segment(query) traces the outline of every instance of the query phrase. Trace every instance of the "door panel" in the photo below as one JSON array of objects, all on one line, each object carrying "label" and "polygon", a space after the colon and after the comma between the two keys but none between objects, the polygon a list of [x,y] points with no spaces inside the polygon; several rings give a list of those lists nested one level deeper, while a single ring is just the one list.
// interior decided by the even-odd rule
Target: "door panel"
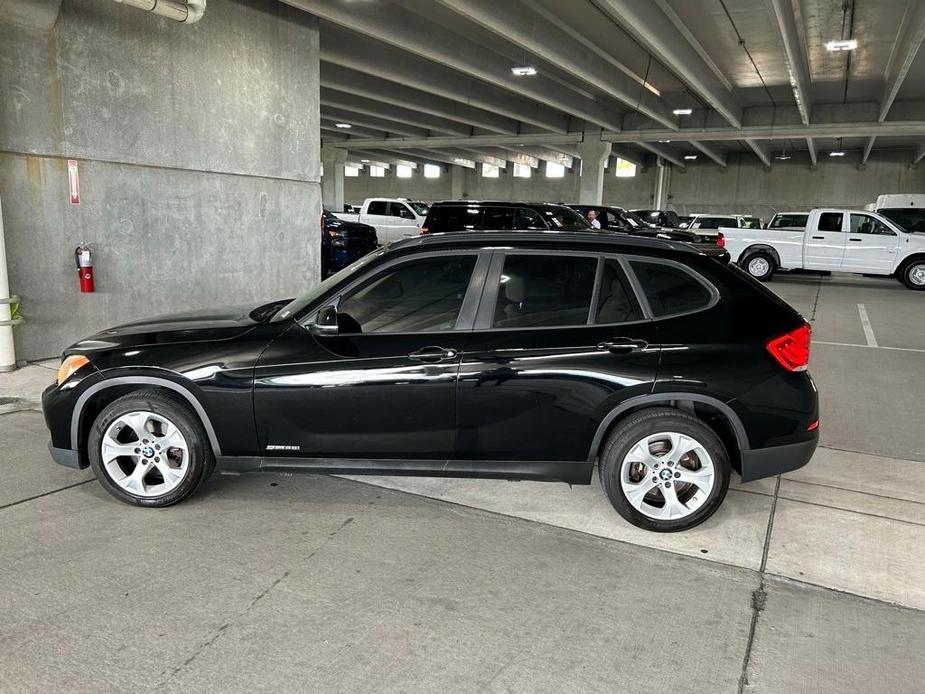
[{"label": "door panel", "polygon": [[899,236],[877,219],[868,215],[851,213],[850,224],[847,240],[843,265],[843,269],[848,271],[890,274],[895,264],[899,245]]},{"label": "door panel", "polygon": [[844,214],[832,212],[822,212],[819,217],[815,229],[807,229],[803,264],[805,269],[830,270],[837,270],[841,269],[845,251],[846,235],[842,227],[847,221]]}]

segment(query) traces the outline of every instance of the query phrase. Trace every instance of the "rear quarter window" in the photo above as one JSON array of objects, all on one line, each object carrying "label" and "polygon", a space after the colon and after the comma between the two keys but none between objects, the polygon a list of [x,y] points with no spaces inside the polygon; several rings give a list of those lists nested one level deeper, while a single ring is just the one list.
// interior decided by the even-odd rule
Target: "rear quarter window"
[{"label": "rear quarter window", "polygon": [[654,317],[662,317],[695,311],[708,307],[713,302],[714,293],[690,272],[675,264],[661,263],[639,260],[631,260],[630,264],[637,278]]},{"label": "rear quarter window", "polygon": [[470,230],[476,228],[481,210],[477,207],[455,206],[446,206],[432,207],[427,218],[425,225],[429,233],[435,233]]}]

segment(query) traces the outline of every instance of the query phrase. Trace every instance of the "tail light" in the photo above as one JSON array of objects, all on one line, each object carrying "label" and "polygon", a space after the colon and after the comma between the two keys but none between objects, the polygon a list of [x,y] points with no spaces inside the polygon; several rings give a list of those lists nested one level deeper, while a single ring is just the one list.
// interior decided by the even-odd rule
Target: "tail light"
[{"label": "tail light", "polygon": [[809,362],[811,337],[811,330],[809,325],[805,324],[800,327],[779,337],[773,339],[767,343],[767,349],[777,362],[786,369],[794,372],[806,370]]},{"label": "tail light", "polygon": [[428,228],[424,226],[420,227],[420,232],[423,236],[424,235],[428,233]]},{"label": "tail light", "polygon": [[723,233],[722,232],[718,232],[717,240],[716,241],[717,245],[721,247],[725,247],[725,237]]}]

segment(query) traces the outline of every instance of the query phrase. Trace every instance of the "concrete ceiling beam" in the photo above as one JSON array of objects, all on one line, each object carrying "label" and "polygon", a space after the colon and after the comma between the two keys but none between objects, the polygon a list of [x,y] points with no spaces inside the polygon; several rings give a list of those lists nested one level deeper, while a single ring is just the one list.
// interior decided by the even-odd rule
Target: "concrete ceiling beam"
[{"label": "concrete ceiling beam", "polygon": [[660,144],[646,143],[641,142],[637,144],[642,148],[654,154],[660,158],[682,169],[686,168],[686,164],[675,152]]},{"label": "concrete ceiling beam", "polygon": [[400,107],[384,104],[351,94],[323,87],[320,91],[320,102],[323,107],[328,106],[355,113],[371,116],[378,117],[398,123],[403,123],[437,133],[463,136],[472,134],[472,128],[460,122],[444,118],[421,113],[414,108]]},{"label": "concrete ceiling beam", "polygon": [[436,62],[524,97],[528,97],[554,107],[565,113],[613,130],[619,129],[622,114],[611,110],[591,98],[578,95],[571,89],[541,75],[525,78],[512,75],[508,59],[458,34],[428,20],[421,14],[390,4],[374,2],[346,3],[341,0],[285,0],[286,3],[326,20],[390,44],[403,50]]},{"label": "concrete ceiling beam", "polygon": [[331,63],[324,63],[321,68],[320,77],[321,86],[343,92],[348,92],[381,103],[401,107],[412,106],[417,112],[457,121],[495,133],[512,134],[519,132],[519,124],[517,120],[439,96],[394,82],[388,82],[352,69]]},{"label": "concrete ceiling beam", "polygon": [[768,147],[753,139],[745,139],[744,142],[755,154],[766,168],[770,168],[771,165],[770,154]]},{"label": "concrete ceiling beam", "polygon": [[556,163],[561,165],[568,169],[573,168],[576,155],[569,154],[551,148],[533,145],[516,145],[501,147],[506,151],[528,155],[542,161]]},{"label": "concrete ceiling beam", "polygon": [[790,83],[803,125],[807,125],[810,121],[811,104],[809,98],[809,86],[811,82],[806,56],[807,55],[799,29],[796,23],[796,17],[791,0],[767,0],[781,40]]},{"label": "concrete ceiling beam", "polygon": [[427,138],[430,131],[409,125],[400,121],[395,121],[345,110],[322,104],[321,117],[329,121],[345,123],[352,126],[348,129],[341,129],[345,136],[355,127],[378,130],[390,133],[389,137],[381,139],[388,139],[392,137],[402,137]]},{"label": "concrete ceiling beam", "polygon": [[690,144],[710,159],[723,168],[727,166],[725,153],[706,143],[695,141],[691,141]]},{"label": "concrete ceiling beam", "polygon": [[498,2],[494,0],[438,0],[447,8],[495,34],[501,39],[514,44],[596,89],[600,89],[616,100],[666,127],[677,127],[677,119],[668,107],[649,91],[640,90],[638,82],[600,57],[599,53],[587,45],[587,39],[578,42],[563,32],[562,26],[537,13],[529,13],[528,8],[515,2]]},{"label": "concrete ceiling beam", "polygon": [[909,0],[901,26],[900,32],[895,42],[885,75],[885,86],[880,108],[879,121],[885,120],[908,73],[925,39],[925,3],[920,0]]},{"label": "concrete ceiling beam", "polygon": [[816,149],[815,144],[811,136],[805,138],[807,146],[811,161],[811,166],[815,168],[818,164],[818,158]]},{"label": "concrete ceiling beam", "polygon": [[615,21],[629,31],[632,36],[637,37],[652,54],[702,98],[732,126],[740,127],[742,107],[716,78],[711,67],[703,59],[695,48],[656,3],[649,0],[596,0],[596,5],[608,12]]}]

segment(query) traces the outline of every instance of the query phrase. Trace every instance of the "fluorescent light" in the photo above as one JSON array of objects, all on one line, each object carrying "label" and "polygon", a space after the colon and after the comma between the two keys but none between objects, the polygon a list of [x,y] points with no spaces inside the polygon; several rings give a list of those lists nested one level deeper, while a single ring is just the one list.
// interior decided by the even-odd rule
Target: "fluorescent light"
[{"label": "fluorescent light", "polygon": [[783,161],[792,159],[791,158],[791,156],[785,153],[776,156],[775,159]]},{"label": "fluorescent light", "polygon": [[670,143],[671,143],[671,140],[660,140],[657,142],[665,144]]},{"label": "fluorescent light", "polygon": [[469,160],[460,157],[456,157],[455,159],[454,157],[454,162],[458,164],[468,164]]},{"label": "fluorescent light", "polygon": [[826,43],[826,49],[831,52],[844,51],[850,51],[856,49],[858,44],[857,40],[853,39],[849,39],[847,40],[834,40]]},{"label": "fluorescent light", "polygon": [[335,127],[337,128],[344,129],[349,129],[353,126],[347,123],[335,123]]},{"label": "fluorescent light", "polygon": [[691,108],[680,108],[672,110],[674,115],[683,116],[691,115],[693,111]]},{"label": "fluorescent light", "polygon": [[661,93],[656,87],[649,83],[644,81],[643,86],[652,93],[660,97]]},{"label": "fluorescent light", "polygon": [[511,68],[511,72],[517,76],[533,76],[537,74],[537,70],[533,67],[529,66],[516,66]]},{"label": "fluorescent light", "polygon": [[845,152],[843,151],[833,151],[829,152],[829,157],[841,157],[845,156]]},{"label": "fluorescent light", "polygon": [[370,163],[371,160],[367,159],[361,159],[361,163]]},{"label": "fluorescent light", "polygon": [[695,160],[698,158],[697,155],[693,154],[689,154],[684,156],[685,161],[686,160]]}]

